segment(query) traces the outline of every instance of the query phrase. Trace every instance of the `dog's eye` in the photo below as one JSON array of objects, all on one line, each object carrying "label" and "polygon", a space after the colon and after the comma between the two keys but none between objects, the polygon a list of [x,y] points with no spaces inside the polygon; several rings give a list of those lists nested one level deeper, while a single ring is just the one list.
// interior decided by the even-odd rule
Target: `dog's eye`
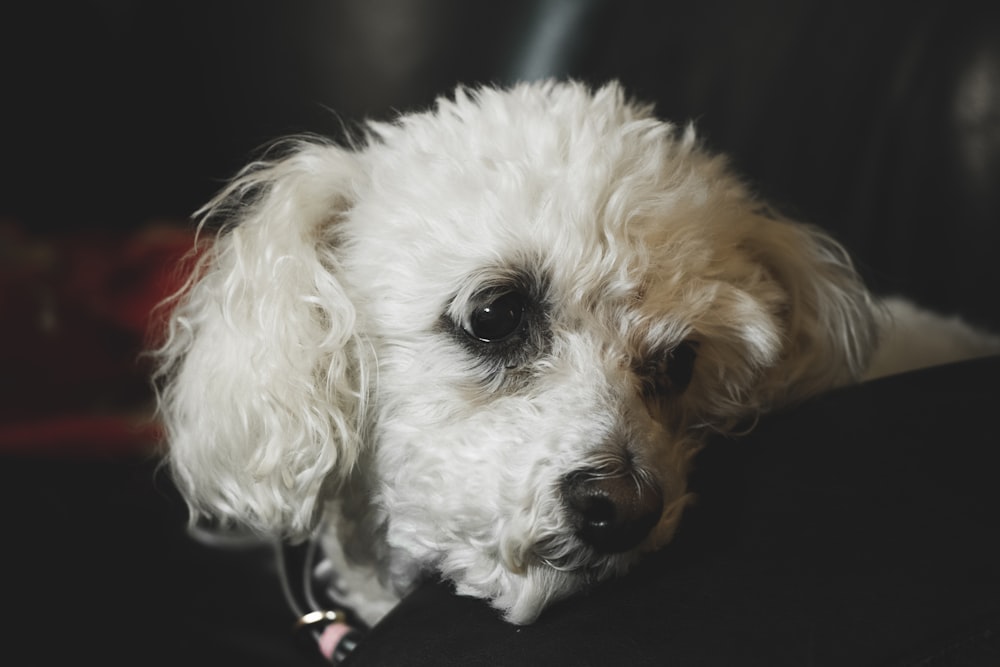
[{"label": "dog's eye", "polygon": [[670,352],[667,368],[667,375],[673,390],[679,392],[685,390],[692,380],[698,345],[696,341],[684,341]]},{"label": "dog's eye", "polygon": [[684,391],[692,380],[698,345],[697,341],[684,341],[667,352],[658,359],[646,363],[641,370],[646,393],[652,395],[662,395],[670,393],[680,393]]},{"label": "dog's eye", "polygon": [[489,299],[477,306],[470,315],[467,330],[468,334],[481,342],[492,343],[503,341],[518,332],[522,326],[525,314],[525,296],[517,292],[505,292]]}]

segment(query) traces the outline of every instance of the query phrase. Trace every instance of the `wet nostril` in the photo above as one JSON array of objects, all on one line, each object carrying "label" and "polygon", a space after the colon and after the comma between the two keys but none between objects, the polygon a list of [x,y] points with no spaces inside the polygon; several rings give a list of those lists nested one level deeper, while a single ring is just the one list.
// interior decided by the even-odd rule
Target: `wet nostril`
[{"label": "wet nostril", "polygon": [[570,505],[583,521],[594,526],[602,526],[614,521],[617,515],[615,504],[608,498],[598,492],[593,494],[579,494],[571,498]]},{"label": "wet nostril", "polygon": [[611,476],[585,471],[577,471],[567,476],[564,482],[563,493],[568,512],[575,526],[578,536],[597,550],[606,553],[615,553],[629,550],[640,543],[658,521],[662,512],[663,499],[659,488],[653,483],[639,480],[632,474],[627,473]]}]

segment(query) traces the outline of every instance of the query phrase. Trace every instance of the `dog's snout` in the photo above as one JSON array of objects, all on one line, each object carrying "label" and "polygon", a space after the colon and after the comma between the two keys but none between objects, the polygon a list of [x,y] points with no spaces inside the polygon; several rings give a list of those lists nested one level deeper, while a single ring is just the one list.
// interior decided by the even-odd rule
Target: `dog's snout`
[{"label": "dog's snout", "polygon": [[616,553],[627,551],[640,543],[657,523],[663,511],[663,498],[661,490],[655,483],[637,475],[632,470],[624,470],[611,475],[591,470],[579,470],[564,477],[562,490],[568,513],[575,525],[578,536],[599,552]]}]

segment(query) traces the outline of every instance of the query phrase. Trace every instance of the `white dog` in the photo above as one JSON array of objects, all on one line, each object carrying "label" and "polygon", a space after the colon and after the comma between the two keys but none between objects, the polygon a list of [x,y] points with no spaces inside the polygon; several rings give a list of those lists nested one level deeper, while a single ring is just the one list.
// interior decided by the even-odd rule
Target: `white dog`
[{"label": "white dog", "polygon": [[[876,306],[841,248],[817,230],[782,219],[753,197],[720,159],[701,150],[693,132],[655,119],[649,107],[627,101],[616,84],[593,91],[575,83],[546,83],[458,92],[431,111],[372,126],[365,144],[350,150],[314,140],[285,144],[283,153],[250,166],[204,210],[203,220],[223,227],[178,302],[160,356],[159,376],[173,472],[195,515],[295,539],[321,531],[324,548],[335,563],[341,597],[373,623],[421,576],[433,572],[452,582],[460,593],[487,599],[513,623],[531,623],[548,603],[627,569],[642,554],[668,543],[689,499],[684,483],[690,460],[708,433],[732,428],[767,410],[863,377],[893,309]],[[972,338],[955,349],[953,335],[938,359],[902,360],[909,366],[999,350],[998,341],[936,318],[921,334],[955,330]],[[897,302],[906,318],[924,316]]]}]

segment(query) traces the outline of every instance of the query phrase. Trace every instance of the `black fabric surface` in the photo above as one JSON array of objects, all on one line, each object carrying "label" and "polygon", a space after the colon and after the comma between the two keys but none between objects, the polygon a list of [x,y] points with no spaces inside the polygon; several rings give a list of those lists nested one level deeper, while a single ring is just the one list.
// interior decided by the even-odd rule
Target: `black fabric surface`
[{"label": "black fabric surface", "polygon": [[[713,442],[700,458],[693,484],[701,496],[673,546],[647,559],[628,576],[551,607],[532,627],[507,626],[484,602],[453,595],[447,585],[428,581],[377,626],[348,661],[350,665],[796,665],[1000,665],[1000,485],[996,484],[999,358],[915,373],[839,391],[762,421],[750,436]],[[322,665],[313,647],[295,639],[269,548],[209,548],[186,536],[182,503],[154,460],[3,458],[0,463],[0,514],[5,534],[0,584],[5,614],[4,663],[23,665],[65,665],[89,659],[103,665]]]},{"label": "black fabric surface", "polygon": [[156,462],[115,458],[52,459],[0,457],[0,509],[4,546],[0,566],[0,606],[4,611],[0,664],[23,666],[59,666],[80,664],[153,666],[206,665],[261,666],[326,664],[309,644],[295,642],[291,630],[294,620],[281,595],[271,548],[263,545],[218,548],[205,546],[187,537],[186,512],[165,471],[158,471]]},{"label": "black fabric surface", "polygon": [[451,595],[446,585],[430,583],[416,592],[377,627],[353,657],[352,666],[385,665],[756,665],[771,667],[786,665],[1000,665],[1000,487],[994,478],[1000,459],[996,422],[1000,398],[995,382],[1000,362],[996,359],[900,376],[836,392],[761,422],[752,434],[738,441],[716,441],[702,454],[694,482],[702,501],[688,514],[675,544],[644,562],[628,576],[554,606],[530,627],[508,626],[482,602]]}]

